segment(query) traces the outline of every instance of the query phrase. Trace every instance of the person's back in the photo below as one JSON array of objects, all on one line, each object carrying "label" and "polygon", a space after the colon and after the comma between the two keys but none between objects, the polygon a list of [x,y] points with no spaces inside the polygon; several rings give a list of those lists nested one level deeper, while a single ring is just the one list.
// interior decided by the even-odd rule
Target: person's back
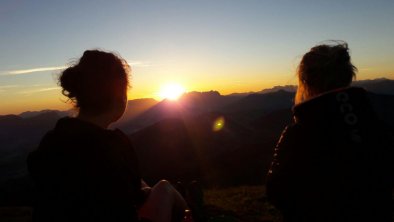
[{"label": "person's back", "polygon": [[[349,82],[341,87],[333,87],[334,90],[324,90],[319,93],[312,93],[308,96],[302,95],[303,99],[293,108],[295,123],[287,127],[283,133],[275,151],[274,160],[268,175],[267,188],[267,194],[272,203],[278,207],[283,213],[286,221],[391,221],[392,162],[392,150],[382,124],[378,121],[369,103],[365,90],[358,88],[345,88]],[[308,66],[308,58],[303,60],[300,71],[311,70]],[[326,56],[330,58],[328,54],[321,53],[317,56]],[[301,80],[303,76],[299,76]]]},{"label": "person's back", "polygon": [[50,131],[43,139],[38,149],[30,155],[28,161],[29,169],[37,187],[37,200],[34,219],[39,221],[137,221],[136,206],[142,203],[141,182],[137,161],[134,151],[127,139],[120,131],[105,130],[94,125],[74,118],[64,118],[59,120],[54,130]]}]

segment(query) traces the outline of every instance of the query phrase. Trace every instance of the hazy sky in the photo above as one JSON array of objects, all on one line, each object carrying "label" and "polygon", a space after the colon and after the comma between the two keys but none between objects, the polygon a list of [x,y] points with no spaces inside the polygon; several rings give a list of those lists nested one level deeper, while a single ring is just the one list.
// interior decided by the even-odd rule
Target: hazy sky
[{"label": "hazy sky", "polygon": [[224,94],[234,92],[255,91],[275,85],[295,84],[294,73],[301,56],[313,46],[326,40],[346,40],[349,44],[354,64],[359,68],[358,79],[385,77],[394,79],[394,1],[363,0],[345,1],[321,1],[243,0],[233,1],[227,0],[193,1],[189,0],[169,1],[162,0],[116,1],[64,1],[50,0],[46,1],[2,0],[0,4],[0,114],[17,113],[27,110],[38,110],[46,108],[59,109],[67,109],[56,83],[56,76],[64,66],[81,56],[84,50],[96,48],[117,52],[131,63],[133,69],[132,80],[133,89],[129,93],[130,98],[156,97],[161,86],[168,82],[176,82],[181,84],[189,91],[217,90]]}]

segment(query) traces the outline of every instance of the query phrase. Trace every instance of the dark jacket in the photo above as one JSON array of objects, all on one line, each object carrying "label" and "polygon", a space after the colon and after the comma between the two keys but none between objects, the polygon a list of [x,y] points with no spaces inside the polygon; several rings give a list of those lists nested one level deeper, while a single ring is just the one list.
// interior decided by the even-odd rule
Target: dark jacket
[{"label": "dark jacket", "polygon": [[58,121],[54,129],[48,132],[42,140],[38,149],[30,154],[28,160],[28,168],[36,187],[36,202],[33,217],[35,221],[137,221],[136,206],[142,201],[141,180],[136,154],[128,138],[120,130],[106,130],[87,122],[74,118],[66,117]]},{"label": "dark jacket", "polygon": [[366,92],[360,88],[348,88],[327,93],[300,104],[293,108],[295,123],[286,127],[275,149],[274,158],[267,180],[267,195],[269,199],[284,215],[285,221],[391,221],[392,212],[391,205],[391,193],[393,186],[393,147],[385,133],[384,127],[378,120],[367,98]]}]

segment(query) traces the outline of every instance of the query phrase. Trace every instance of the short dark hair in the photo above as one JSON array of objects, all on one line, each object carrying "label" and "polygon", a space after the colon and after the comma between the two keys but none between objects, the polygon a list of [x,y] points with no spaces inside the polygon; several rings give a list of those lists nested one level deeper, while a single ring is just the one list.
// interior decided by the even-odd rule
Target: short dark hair
[{"label": "short dark hair", "polygon": [[335,44],[331,45],[327,44],[318,45],[312,48],[303,56],[298,68],[297,72],[299,83],[296,99],[296,103],[302,102],[304,100],[328,91],[349,86],[356,74],[357,69],[351,62],[348,46],[347,42],[335,41]]},{"label": "short dark hair", "polygon": [[99,114],[108,110],[116,99],[123,95],[130,85],[129,81],[130,67],[124,59],[113,53],[96,50],[86,50],[77,63],[69,67],[60,74],[59,79],[59,84],[62,88],[62,94],[69,98],[74,103],[75,107],[91,114]]}]

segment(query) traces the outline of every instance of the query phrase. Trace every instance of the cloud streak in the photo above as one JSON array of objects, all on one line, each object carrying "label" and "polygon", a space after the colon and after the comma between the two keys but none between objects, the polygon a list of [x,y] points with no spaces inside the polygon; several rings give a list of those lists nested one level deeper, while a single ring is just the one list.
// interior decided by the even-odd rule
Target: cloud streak
[{"label": "cloud streak", "polygon": [[157,66],[157,64],[153,64],[152,62],[146,61],[142,61],[130,60],[126,59],[127,63],[132,67],[130,68],[137,67],[148,67]]},{"label": "cloud streak", "polygon": [[16,88],[20,86],[18,85],[0,85],[0,90],[10,89],[11,88]]},{"label": "cloud streak", "polygon": [[[19,75],[35,73],[37,72],[54,71],[66,69],[69,66],[54,66],[50,67],[41,67],[25,69],[15,70],[11,70],[0,72],[0,76],[6,76]],[[128,64],[133,67],[148,67],[155,66],[155,65],[149,62],[143,61],[139,61],[127,60]]]},{"label": "cloud streak", "polygon": [[0,85],[0,93],[2,93],[6,92],[11,89],[19,87],[19,85]]},{"label": "cloud streak", "polygon": [[15,75],[28,74],[37,72],[52,71],[61,70],[67,68],[67,66],[55,66],[53,67],[42,67],[26,69],[18,70],[12,70],[6,71],[0,74],[0,75],[4,76],[11,75]]},{"label": "cloud streak", "polygon": [[58,90],[61,88],[59,87],[46,87],[48,88],[43,88],[32,90],[26,91],[22,91],[17,94],[20,94],[27,95],[35,93],[50,91],[54,90]]}]

